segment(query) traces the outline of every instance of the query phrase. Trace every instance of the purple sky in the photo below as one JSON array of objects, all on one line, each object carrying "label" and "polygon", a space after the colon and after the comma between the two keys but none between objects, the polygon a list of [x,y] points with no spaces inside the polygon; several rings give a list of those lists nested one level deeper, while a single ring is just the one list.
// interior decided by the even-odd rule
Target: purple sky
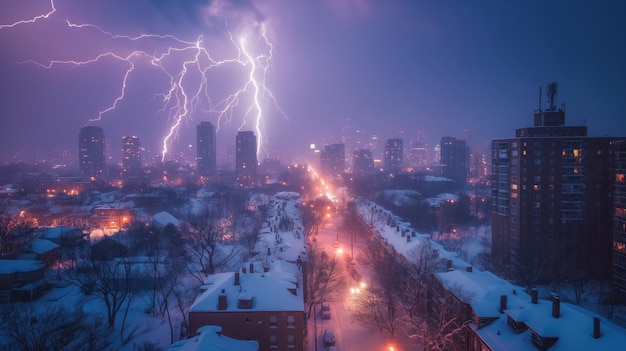
[{"label": "purple sky", "polygon": [[[515,4],[499,1],[408,1],[340,0],[301,1],[285,0],[259,1],[55,0],[55,12],[32,23],[11,24],[51,12],[49,0],[8,0],[0,2],[0,119],[0,162],[11,161],[18,151],[25,162],[47,158],[53,150],[68,149],[76,154],[78,129],[113,104],[120,94],[125,75],[132,62],[134,68],[128,76],[124,99],[92,125],[102,126],[109,144],[111,162],[119,162],[122,135],[137,135],[152,157],[160,153],[166,133],[182,111],[186,111],[175,137],[170,139],[167,158],[177,159],[179,151],[195,156],[195,126],[205,120],[217,123],[218,103],[246,83],[252,65],[228,64],[206,70],[207,82],[200,99],[181,110],[163,102],[171,86],[169,75],[177,74],[196,51],[189,50],[164,58],[160,66],[151,63],[148,55],[157,56],[170,46],[182,47],[180,42],[170,38],[116,39],[92,27],[74,27],[69,24],[92,24],[113,35],[135,37],[144,34],[172,35],[192,43],[202,36],[202,45],[215,61],[237,58],[237,45],[229,40],[228,31],[236,42],[246,36],[246,49],[254,56],[270,54],[261,36],[263,28],[272,44],[272,64],[264,79],[273,96],[261,89],[259,103],[263,111],[262,157],[305,158],[310,143],[322,144],[338,142],[347,124],[367,136],[377,135],[381,140],[402,136],[407,142],[416,138],[420,130],[429,145],[437,144],[442,136],[452,135],[475,143],[514,136],[514,129],[532,124],[532,111],[538,107],[538,87],[554,81],[559,83],[558,105],[565,101],[568,125],[587,123],[590,135],[626,136],[626,3],[619,1],[526,1]],[[253,109],[245,122],[243,116],[254,101],[252,85],[227,120],[221,118],[217,144],[223,149],[233,146],[237,130],[256,130]],[[145,52],[127,62],[109,57],[81,67],[61,63],[48,70],[34,63],[46,65],[52,60],[88,60],[108,51],[125,57],[135,50]],[[200,65],[189,65],[183,84],[186,93],[196,91],[201,82],[198,67],[209,67],[204,58]],[[262,71],[257,70],[254,77],[259,81]]]}]

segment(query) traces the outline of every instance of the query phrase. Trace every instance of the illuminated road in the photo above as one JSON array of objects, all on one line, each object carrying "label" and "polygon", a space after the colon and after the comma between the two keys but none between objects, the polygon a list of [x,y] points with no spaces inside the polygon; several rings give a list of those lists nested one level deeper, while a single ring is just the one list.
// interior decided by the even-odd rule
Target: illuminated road
[{"label": "illuminated road", "polygon": [[[338,351],[356,351],[387,350],[385,336],[375,331],[369,331],[353,320],[351,311],[353,307],[350,291],[350,287],[356,287],[356,281],[349,275],[342,255],[339,260],[345,283],[343,291],[338,291],[330,302],[331,320],[322,320],[319,316],[319,305],[317,309],[316,321],[317,325],[317,351],[324,351],[322,334],[325,327],[334,330]],[[330,255],[336,254],[337,248],[342,248],[346,253],[350,254],[352,250],[350,236],[350,229],[344,228],[343,219],[340,214],[336,213],[330,219],[326,219],[316,238],[318,247],[323,249]],[[361,250],[366,248],[365,238],[363,234],[358,233],[353,248],[355,257],[359,259]],[[355,266],[359,274],[367,281],[368,274],[364,266],[357,263]],[[316,350],[312,341],[308,351]],[[339,244],[336,248],[337,237]]]}]

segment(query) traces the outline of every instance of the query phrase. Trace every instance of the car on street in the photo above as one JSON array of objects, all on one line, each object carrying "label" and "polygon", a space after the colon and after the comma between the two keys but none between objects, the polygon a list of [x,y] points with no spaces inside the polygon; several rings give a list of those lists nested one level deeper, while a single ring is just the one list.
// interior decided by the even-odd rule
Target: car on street
[{"label": "car on street", "polygon": [[323,336],[323,340],[325,348],[326,347],[335,346],[336,343],[333,331],[330,329],[324,329]]},{"label": "car on street", "polygon": [[326,320],[331,319],[330,305],[326,302],[322,302],[321,307],[321,318]]}]

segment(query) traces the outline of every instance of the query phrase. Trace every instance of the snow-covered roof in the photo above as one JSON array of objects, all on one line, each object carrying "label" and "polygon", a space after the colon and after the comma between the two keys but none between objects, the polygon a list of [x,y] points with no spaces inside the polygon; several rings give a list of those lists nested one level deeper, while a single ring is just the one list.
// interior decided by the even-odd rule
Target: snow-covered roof
[{"label": "snow-covered roof", "polygon": [[[471,265],[460,258],[456,253],[447,251],[438,244],[430,240],[428,235],[418,234],[407,242],[406,235],[414,230],[411,227],[389,211],[370,202],[365,201],[360,203],[359,210],[365,220],[375,214],[379,216],[374,223],[374,230],[382,239],[384,244],[406,257],[409,251],[421,244],[428,243],[438,252],[440,257],[450,261],[452,269],[446,272],[435,273],[435,277],[442,283],[447,290],[471,306],[477,317],[494,320],[485,326],[474,326],[476,334],[494,351],[502,350],[517,351],[537,351],[531,340],[531,329],[543,337],[557,337],[558,341],[551,347],[549,351],[582,350],[605,350],[618,349],[626,343],[626,330],[604,319],[601,320],[601,337],[593,338],[593,318],[598,316],[589,311],[568,303],[560,302],[560,318],[552,317],[552,301],[538,300],[537,304],[532,304],[530,295],[521,288],[487,271],[481,271],[474,268],[467,270]],[[530,329],[516,334],[508,324],[508,316],[519,322],[525,323]],[[501,295],[506,295],[506,308],[503,314],[499,312]],[[401,236],[404,229],[406,236]],[[440,196],[441,200],[448,196]]]},{"label": "snow-covered roof", "polygon": [[381,195],[385,197],[387,200],[396,206],[413,206],[418,202],[417,198],[420,194],[419,192],[412,190],[386,190],[381,192]]},{"label": "snow-covered roof", "polygon": [[165,226],[169,224],[174,224],[172,225],[178,226],[179,222],[175,217],[168,212],[167,211],[163,211],[153,215],[153,220],[156,224],[164,227]]},{"label": "snow-covered roof", "polygon": [[[523,307],[513,304],[508,304],[509,308],[494,322],[476,330],[476,334],[488,344],[493,351],[536,351],[537,347],[533,347],[531,331],[535,331],[540,337],[554,337],[558,339],[554,345],[548,349],[552,351],[583,350],[614,350],[621,349],[626,343],[626,330],[584,309],[568,303],[560,302],[560,317],[556,318],[552,316],[552,301],[544,300],[538,300],[538,304],[526,303]],[[518,322],[523,322],[530,328],[517,334],[508,324],[509,314]],[[596,339],[593,334],[594,322],[594,317],[600,318],[600,336]]]},{"label": "snow-covered roof", "polygon": [[[237,273],[231,272],[214,274],[207,278],[203,287],[206,291],[200,294],[190,308],[190,312],[218,312],[218,297],[221,293],[227,296],[227,307],[223,312],[244,311],[304,311],[304,301],[301,286],[296,286],[297,278],[285,272],[270,272],[261,273]],[[238,302],[241,293],[246,293],[252,296],[252,309],[238,309]],[[239,285],[235,285],[235,274],[239,274]],[[296,295],[289,291],[289,289],[296,289]]]},{"label": "snow-covered roof", "polygon": [[59,247],[60,246],[56,244],[51,241],[44,239],[40,239],[38,240],[34,240],[28,249],[30,251],[38,254],[42,254],[53,250]]},{"label": "snow-covered roof", "polygon": [[0,274],[11,274],[19,272],[31,272],[43,268],[44,266],[43,262],[35,260],[0,260]]},{"label": "snow-covered roof", "polygon": [[[366,220],[374,215],[372,223],[374,226],[373,230],[381,237],[383,245],[407,257],[410,252],[423,244],[429,244],[432,248],[438,252],[439,256],[443,259],[451,261],[453,268],[465,269],[469,264],[459,257],[457,253],[445,250],[439,243],[430,240],[430,235],[417,232],[412,227],[410,223],[404,221],[390,211],[369,201],[362,201],[359,206],[358,209],[362,217]],[[406,239],[409,234],[411,239]],[[413,236],[414,230],[416,234]]]},{"label": "snow-covered roof", "polygon": [[437,182],[452,182],[452,180],[448,178],[439,176],[425,175],[423,178],[424,181]]},{"label": "snow-covered roof", "polygon": [[473,269],[469,272],[464,270],[452,270],[448,272],[435,273],[436,278],[442,283],[447,290],[453,293],[456,297],[470,305],[478,317],[499,317],[500,296],[507,295],[507,304],[510,306],[518,306],[522,308],[531,302],[530,295],[524,292],[523,288],[513,285],[507,281],[496,276],[490,272]]},{"label": "snow-covered roof", "polygon": [[78,233],[82,237],[82,230],[78,228],[71,227],[67,227],[59,226],[60,227],[46,228],[42,228],[37,231],[41,233],[41,237],[45,239],[60,239],[67,236],[71,233]]},{"label": "snow-covered roof", "polygon": [[[267,217],[259,233],[257,242],[254,250],[267,256],[269,263],[280,260],[295,263],[300,256],[304,260],[306,253],[304,234],[304,230],[298,205],[300,201],[300,197],[298,193],[290,192],[280,192],[274,198],[279,201],[274,201],[268,210]],[[280,225],[282,218],[289,218],[292,224],[288,227],[281,227]],[[270,254],[266,255],[269,249]]]},{"label": "snow-covered roof", "polygon": [[177,342],[170,346],[169,351],[254,351],[258,351],[259,345],[257,341],[251,340],[239,340],[228,337],[221,334],[222,327],[218,326],[210,325],[199,328],[197,332],[197,335],[191,338]]}]

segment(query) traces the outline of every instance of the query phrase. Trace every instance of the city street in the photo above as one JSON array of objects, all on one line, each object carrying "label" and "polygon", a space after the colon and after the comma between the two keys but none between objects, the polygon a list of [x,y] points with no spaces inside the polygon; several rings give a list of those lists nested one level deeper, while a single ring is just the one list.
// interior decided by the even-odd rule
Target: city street
[{"label": "city street", "polygon": [[[352,319],[353,299],[350,289],[358,287],[357,282],[349,275],[344,255],[354,253],[354,267],[364,282],[368,282],[368,273],[365,266],[359,262],[361,251],[366,249],[366,233],[357,233],[353,230],[355,240],[351,241],[351,230],[344,227],[343,218],[338,211],[329,218],[325,219],[316,238],[318,248],[325,250],[328,255],[340,255],[339,260],[341,268],[341,273],[344,277],[345,283],[342,291],[337,291],[329,302],[331,311],[331,318],[326,320],[321,319],[320,306],[316,306],[315,320],[309,324],[311,336],[308,351],[324,351],[323,334],[324,329],[331,329],[335,335],[337,351],[379,350],[389,350],[384,336],[376,331],[370,331],[360,325]],[[316,331],[317,343],[313,342],[313,336]],[[338,249],[342,249],[344,253],[338,253]]]}]

